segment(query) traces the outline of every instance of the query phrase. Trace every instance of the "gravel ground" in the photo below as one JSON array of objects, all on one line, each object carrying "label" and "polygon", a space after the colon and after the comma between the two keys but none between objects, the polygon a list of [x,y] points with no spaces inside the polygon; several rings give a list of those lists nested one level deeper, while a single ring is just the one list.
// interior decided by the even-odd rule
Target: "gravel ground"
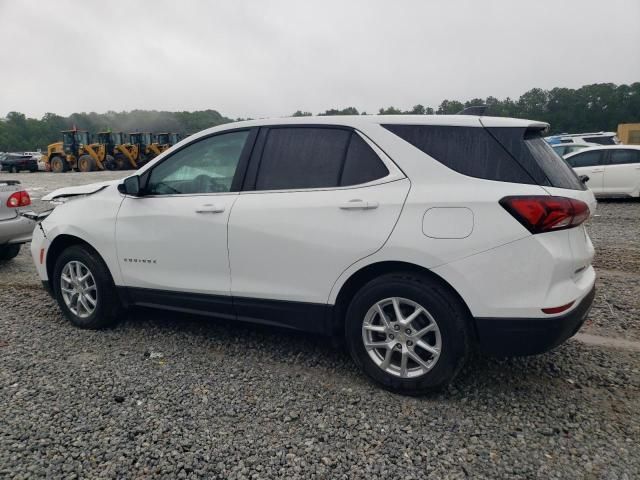
[{"label": "gravel ground", "polygon": [[[144,310],[133,311],[115,328],[97,333],[70,328],[50,298],[40,288],[26,248],[16,260],[0,264],[0,405],[0,478],[453,478],[543,478],[632,479],[640,477],[640,353],[585,345],[572,340],[549,354],[523,359],[474,357],[454,386],[441,393],[420,398],[401,397],[379,389],[358,372],[345,352],[332,348],[327,340],[284,331]],[[598,252],[599,294],[585,332],[640,339],[639,264],[640,202],[601,202],[590,231]],[[123,173],[85,174],[17,174],[36,198],[66,182],[75,184],[117,177]]]}]

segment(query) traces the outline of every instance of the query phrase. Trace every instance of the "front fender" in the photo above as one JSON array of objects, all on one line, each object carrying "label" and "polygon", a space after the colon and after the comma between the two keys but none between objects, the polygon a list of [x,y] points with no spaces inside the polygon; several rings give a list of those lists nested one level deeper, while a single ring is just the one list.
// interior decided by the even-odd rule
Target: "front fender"
[{"label": "front fender", "polygon": [[91,196],[69,201],[57,207],[41,224],[48,241],[52,244],[62,235],[67,235],[75,237],[85,242],[95,249],[105,262],[111,273],[114,282],[118,285],[122,284],[115,240],[116,217],[123,198],[113,186]]}]

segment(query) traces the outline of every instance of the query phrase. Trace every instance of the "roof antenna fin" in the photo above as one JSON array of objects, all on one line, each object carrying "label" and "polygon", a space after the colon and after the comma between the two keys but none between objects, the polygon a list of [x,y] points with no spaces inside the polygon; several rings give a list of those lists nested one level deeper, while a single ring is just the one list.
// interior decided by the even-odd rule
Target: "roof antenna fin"
[{"label": "roof antenna fin", "polygon": [[456,113],[456,115],[464,115],[483,116],[489,107],[486,105],[477,105],[475,106],[470,106],[465,108],[461,111]]}]

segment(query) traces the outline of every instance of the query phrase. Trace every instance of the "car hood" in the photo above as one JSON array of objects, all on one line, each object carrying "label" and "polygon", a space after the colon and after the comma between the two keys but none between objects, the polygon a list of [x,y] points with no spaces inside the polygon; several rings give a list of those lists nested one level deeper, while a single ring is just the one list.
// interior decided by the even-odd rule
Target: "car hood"
[{"label": "car hood", "polygon": [[66,187],[58,189],[42,197],[42,201],[50,201],[66,197],[84,196],[96,193],[112,185],[116,185],[122,182],[122,179],[103,182],[100,182],[79,186]]}]

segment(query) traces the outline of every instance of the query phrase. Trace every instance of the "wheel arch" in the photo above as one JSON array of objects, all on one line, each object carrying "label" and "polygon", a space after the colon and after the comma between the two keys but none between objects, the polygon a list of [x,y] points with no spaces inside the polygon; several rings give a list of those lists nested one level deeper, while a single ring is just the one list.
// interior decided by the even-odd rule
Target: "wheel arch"
[{"label": "wheel arch", "polygon": [[98,256],[106,267],[113,279],[113,277],[107,263],[101,254],[87,241],[77,236],[69,234],[61,234],[56,236],[47,250],[46,262],[47,277],[51,283],[53,280],[53,271],[57,259],[61,252],[74,245],[81,245],[86,247]]},{"label": "wheel arch", "polygon": [[446,289],[458,300],[467,313],[469,331],[475,336],[475,324],[472,319],[472,314],[466,302],[452,285],[439,275],[424,267],[413,263],[400,261],[382,261],[370,264],[361,268],[355,272],[343,283],[338,292],[333,310],[331,329],[333,335],[342,336],[346,312],[350,301],[359,289],[363,287],[368,282],[382,275],[399,272],[408,272],[427,276],[441,284]]}]

